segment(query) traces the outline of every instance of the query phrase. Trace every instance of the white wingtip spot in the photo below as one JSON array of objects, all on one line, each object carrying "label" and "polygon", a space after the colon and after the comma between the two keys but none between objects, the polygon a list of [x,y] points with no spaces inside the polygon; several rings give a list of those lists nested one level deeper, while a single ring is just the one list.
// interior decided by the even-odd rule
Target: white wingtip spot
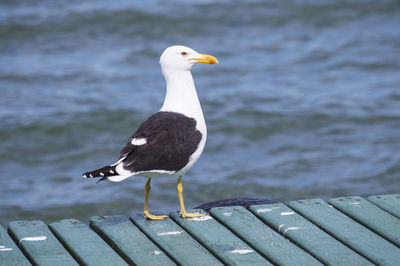
[{"label": "white wingtip spot", "polygon": [[89,175],[92,179],[93,175],[92,174]]},{"label": "white wingtip spot", "polygon": [[111,169],[109,172],[112,174],[116,173]]},{"label": "white wingtip spot", "polygon": [[109,166],[114,166],[118,164],[123,161],[126,157],[125,155],[124,157],[120,158],[117,162]]},{"label": "white wingtip spot", "polygon": [[102,172],[99,173],[101,174],[99,175],[104,176],[104,173]]},{"label": "white wingtip spot", "polygon": [[87,175],[85,174],[81,175],[85,178],[87,178]]},{"label": "white wingtip spot", "polygon": [[134,138],[131,140],[131,144],[137,146],[143,145],[147,143],[147,140],[144,138]]}]

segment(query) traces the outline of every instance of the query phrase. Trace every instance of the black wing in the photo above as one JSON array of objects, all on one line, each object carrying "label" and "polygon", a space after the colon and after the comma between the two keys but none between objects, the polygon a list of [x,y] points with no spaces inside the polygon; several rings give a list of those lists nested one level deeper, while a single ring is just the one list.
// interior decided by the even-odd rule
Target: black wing
[{"label": "black wing", "polygon": [[[131,137],[126,145],[121,151],[120,161],[124,157],[122,161],[124,169],[133,172],[156,170],[177,171],[184,167],[189,161],[190,156],[195,152],[202,138],[202,134],[196,128],[196,120],[185,116],[179,113],[171,112],[158,112],[147,119]],[[142,145],[134,145],[130,142],[134,139],[145,139],[146,143]]]}]

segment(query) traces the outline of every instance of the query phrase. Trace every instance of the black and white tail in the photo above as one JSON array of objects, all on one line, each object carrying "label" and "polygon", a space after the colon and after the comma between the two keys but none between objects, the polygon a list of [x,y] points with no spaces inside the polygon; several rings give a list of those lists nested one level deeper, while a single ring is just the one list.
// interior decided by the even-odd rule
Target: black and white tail
[{"label": "black and white tail", "polygon": [[84,173],[83,176],[85,178],[89,178],[102,177],[98,182],[102,181],[106,179],[111,176],[117,176],[119,175],[116,170],[116,165],[109,165],[111,166],[106,166],[102,168],[92,171]]}]

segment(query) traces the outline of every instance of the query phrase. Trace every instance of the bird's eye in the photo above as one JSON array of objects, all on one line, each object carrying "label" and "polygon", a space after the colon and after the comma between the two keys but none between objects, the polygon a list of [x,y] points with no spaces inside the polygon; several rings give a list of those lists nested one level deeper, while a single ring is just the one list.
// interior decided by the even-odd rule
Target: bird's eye
[{"label": "bird's eye", "polygon": [[181,55],[185,56],[189,53],[186,52],[181,52]]}]

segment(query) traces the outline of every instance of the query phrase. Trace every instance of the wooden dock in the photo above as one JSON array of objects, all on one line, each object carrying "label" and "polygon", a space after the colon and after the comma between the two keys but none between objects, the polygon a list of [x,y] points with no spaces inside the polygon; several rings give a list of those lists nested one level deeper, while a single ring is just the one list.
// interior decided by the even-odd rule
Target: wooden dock
[{"label": "wooden dock", "polygon": [[293,201],[286,205],[281,203],[251,206],[247,209],[241,206],[215,207],[204,217],[181,219],[177,213],[170,213],[170,218],[160,221],[152,221],[144,219],[142,213],[130,216],[112,216],[92,217],[88,225],[74,219],[61,220],[47,225],[41,221],[17,221],[9,223],[7,231],[0,225],[0,266],[27,265],[47,265],[51,266],[74,265],[215,265],[378,265],[400,265],[400,194],[392,195],[371,196],[367,198],[357,197],[343,197],[331,199],[326,202],[320,199],[301,200]]}]

